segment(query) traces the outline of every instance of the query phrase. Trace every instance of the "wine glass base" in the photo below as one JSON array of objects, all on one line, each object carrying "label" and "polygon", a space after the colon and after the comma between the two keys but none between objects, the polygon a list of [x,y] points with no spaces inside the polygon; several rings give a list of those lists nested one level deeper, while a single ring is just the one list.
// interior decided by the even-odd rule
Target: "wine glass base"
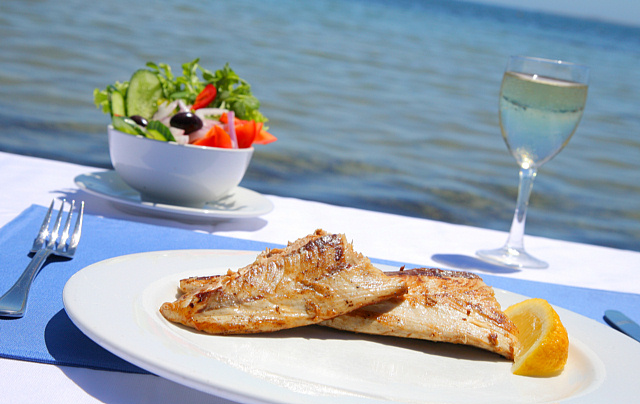
[{"label": "wine glass base", "polygon": [[518,268],[541,269],[548,268],[549,264],[532,256],[522,249],[509,248],[505,246],[501,248],[490,250],[482,250],[475,252],[479,257],[485,261],[513,268]]}]

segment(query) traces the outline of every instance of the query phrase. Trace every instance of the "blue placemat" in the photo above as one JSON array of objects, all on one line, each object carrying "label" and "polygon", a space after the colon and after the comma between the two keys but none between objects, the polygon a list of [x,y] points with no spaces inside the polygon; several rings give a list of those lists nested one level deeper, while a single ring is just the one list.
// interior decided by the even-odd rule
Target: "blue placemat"
[{"label": "blue placemat", "polygon": [[[62,293],[65,283],[74,273],[91,264],[113,257],[140,252],[183,249],[227,249],[260,251],[267,247],[276,247],[281,245],[250,241],[179,229],[89,215],[85,215],[85,220],[81,242],[75,257],[69,261],[49,261],[37,277],[32,288],[25,317],[18,319],[0,319],[0,357],[71,366],[139,373],[146,372],[103,349],[83,334],[70,320],[63,308]],[[518,280],[490,275],[481,275],[489,285],[525,295],[544,298],[552,303],[602,322],[602,315],[606,309],[618,309],[632,315],[640,310],[640,295],[619,293]],[[30,260],[28,250],[46,212],[46,208],[34,205],[23,212],[15,219],[0,229],[0,250],[4,252],[0,265],[0,293],[4,293],[18,277]],[[414,263],[401,263],[372,258],[373,262],[396,266],[405,265],[409,268],[419,266]]]},{"label": "blue placemat", "polygon": [[[65,283],[74,273],[87,266],[105,259],[128,254],[152,251],[183,249],[214,249],[259,250],[277,245],[232,238],[185,230],[89,215],[85,215],[81,241],[75,256],[72,260],[49,260],[35,279],[31,289],[26,314],[23,318],[15,319],[0,318],[0,357],[61,365],[76,366],[107,370],[142,373],[147,372],[110,353],[85,336],[70,320],[63,308],[62,293]],[[29,250],[47,210],[43,207],[32,205],[0,230],[0,250],[4,252],[0,264],[0,295],[7,291],[30,262]]]}]

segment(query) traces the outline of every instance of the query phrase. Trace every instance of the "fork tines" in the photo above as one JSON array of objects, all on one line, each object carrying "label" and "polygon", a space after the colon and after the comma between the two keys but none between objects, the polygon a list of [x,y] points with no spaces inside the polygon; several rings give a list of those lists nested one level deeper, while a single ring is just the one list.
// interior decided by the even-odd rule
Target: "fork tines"
[{"label": "fork tines", "polygon": [[[80,206],[74,228],[70,238],[70,231],[76,205],[73,199],[69,204],[64,198],[62,201],[54,223],[51,229],[49,228],[55,203],[55,199],[53,199],[44,219],[37,237],[34,241],[33,250],[36,250],[45,247],[56,250],[56,254],[61,255],[71,255],[74,253],[80,238],[83,219],[84,205],[84,201],[80,201]],[[65,209],[65,203],[70,205],[65,223],[60,235],[60,226],[61,226]]]}]

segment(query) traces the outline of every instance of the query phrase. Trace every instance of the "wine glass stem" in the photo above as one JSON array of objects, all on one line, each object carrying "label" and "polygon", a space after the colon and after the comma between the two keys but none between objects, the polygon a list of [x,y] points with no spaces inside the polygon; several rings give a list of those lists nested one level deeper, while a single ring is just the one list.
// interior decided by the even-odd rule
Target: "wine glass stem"
[{"label": "wine glass stem", "polygon": [[509,249],[524,250],[523,240],[525,229],[525,225],[527,209],[533,185],[537,172],[537,168],[521,168],[519,174],[519,182],[517,204],[508,239],[505,247]]}]

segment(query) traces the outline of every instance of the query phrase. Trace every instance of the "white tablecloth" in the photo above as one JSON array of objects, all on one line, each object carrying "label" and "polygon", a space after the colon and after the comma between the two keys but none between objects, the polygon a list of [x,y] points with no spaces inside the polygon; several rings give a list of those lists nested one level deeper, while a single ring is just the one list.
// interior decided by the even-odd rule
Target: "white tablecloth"
[{"label": "white tablecloth", "polygon": [[[109,217],[130,219],[239,238],[283,244],[307,234],[318,228],[346,234],[357,250],[372,257],[427,266],[443,267],[474,260],[474,252],[479,249],[500,246],[506,241],[506,233],[421,219],[334,206],[326,204],[268,195],[275,207],[272,212],[259,218],[215,223],[185,223],[167,219],[133,216],[120,210],[111,203],[79,190],[73,179],[78,175],[101,170],[100,169],[0,152],[0,226],[4,225],[33,203],[47,206],[53,198],[84,199],[87,213]],[[0,358],[0,402],[15,403],[122,403],[227,402],[222,399],[198,392],[158,377],[62,367]],[[640,253],[537,237],[527,236],[525,242],[527,250],[551,264],[549,269],[505,272],[480,267],[476,272],[549,283],[640,294]]]}]

